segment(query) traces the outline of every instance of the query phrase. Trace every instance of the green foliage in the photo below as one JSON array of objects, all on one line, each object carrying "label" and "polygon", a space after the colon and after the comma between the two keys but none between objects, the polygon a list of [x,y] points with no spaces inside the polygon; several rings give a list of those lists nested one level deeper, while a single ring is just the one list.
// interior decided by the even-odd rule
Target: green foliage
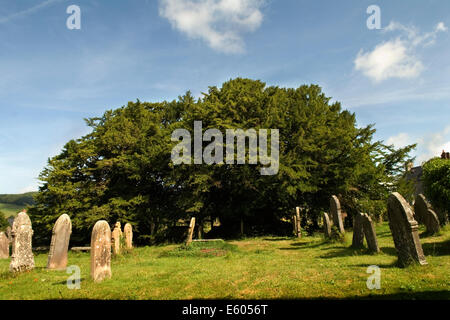
[{"label": "green foliage", "polygon": [[[61,213],[68,213],[73,223],[72,241],[88,244],[91,229],[97,220],[104,219],[111,223],[117,221],[133,223],[136,243],[146,243],[151,233],[156,235],[174,225],[178,219],[186,219],[194,215],[199,223],[208,217],[219,218],[221,222],[221,236],[239,235],[239,223],[244,220],[246,234],[289,233],[292,226],[280,224],[280,218],[290,218],[291,209],[299,205],[309,209],[308,217],[316,227],[320,210],[328,210],[329,198],[332,194],[339,194],[348,213],[355,205],[355,199],[384,200],[395,186],[395,177],[404,166],[405,159],[412,146],[398,150],[371,140],[376,129],[371,126],[357,128],[354,114],[342,109],[340,103],[330,101],[317,85],[303,85],[297,88],[268,87],[261,81],[237,78],[224,83],[221,88],[210,87],[201,99],[195,100],[189,92],[173,101],[153,103],[136,101],[115,110],[107,110],[102,117],[85,119],[92,132],[79,139],[69,141],[60,154],[50,159],[47,166],[39,175],[43,184],[36,198],[37,204],[29,210],[36,231],[34,241],[45,243],[49,241],[53,224]],[[179,128],[187,129],[193,138],[193,122],[202,120],[203,129],[216,128],[223,132],[227,129],[280,129],[280,167],[277,175],[263,177],[260,173],[261,164],[231,165],[172,165],[171,150],[178,143],[170,141],[172,132]]]},{"label": "green foliage", "polygon": [[423,166],[423,171],[422,178],[425,195],[430,201],[435,208],[444,212],[450,213],[450,161],[446,159],[434,158],[427,161]]},{"label": "green foliage", "polygon": [[3,213],[3,212],[0,211],[0,231],[5,231],[6,229],[9,225],[8,221],[5,217]]},{"label": "green foliage", "polygon": [[344,243],[346,242],[345,234],[342,234],[335,225],[332,225],[331,228],[331,233],[329,241],[331,242],[335,242]]}]

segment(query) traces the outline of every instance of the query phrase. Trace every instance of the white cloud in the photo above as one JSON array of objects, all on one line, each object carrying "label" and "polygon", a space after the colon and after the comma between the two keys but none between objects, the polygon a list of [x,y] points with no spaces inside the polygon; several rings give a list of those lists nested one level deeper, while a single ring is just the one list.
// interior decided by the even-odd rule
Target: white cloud
[{"label": "white cloud", "polygon": [[437,132],[428,134],[424,136],[418,138],[414,138],[406,133],[400,133],[394,136],[389,137],[386,141],[387,146],[393,144],[395,148],[399,148],[404,147],[411,144],[417,143],[417,148],[415,152],[416,158],[416,164],[419,165],[428,160],[434,157],[439,157],[443,150],[450,153],[450,125]]},{"label": "white cloud", "polygon": [[408,27],[396,22],[392,22],[382,31],[387,32],[400,31],[403,35],[379,44],[371,51],[365,52],[361,49],[354,61],[355,69],[359,71],[377,83],[390,78],[414,78],[420,75],[424,67],[422,61],[417,57],[416,50],[419,46],[424,47],[434,44],[436,38],[438,33],[447,31],[447,28],[443,22],[438,23],[432,32],[422,34],[414,27]]},{"label": "white cloud", "polygon": [[450,125],[441,131],[436,133],[430,134],[425,137],[419,139],[418,146],[422,151],[418,153],[417,162],[421,163],[428,160],[433,157],[437,157],[441,155],[442,151],[450,152]]},{"label": "white cloud", "polygon": [[387,145],[393,145],[397,148],[405,147],[406,146],[410,144],[412,144],[411,139],[407,133],[399,133],[398,135],[394,136],[388,138],[386,142]]},{"label": "white cloud", "polygon": [[159,12],[160,16],[168,19],[172,27],[186,34],[191,38],[204,40],[212,48],[218,51],[229,53],[238,53],[244,51],[244,42],[242,38],[242,33],[253,31],[257,29],[261,24],[264,16],[260,10],[263,0],[160,0]]}]

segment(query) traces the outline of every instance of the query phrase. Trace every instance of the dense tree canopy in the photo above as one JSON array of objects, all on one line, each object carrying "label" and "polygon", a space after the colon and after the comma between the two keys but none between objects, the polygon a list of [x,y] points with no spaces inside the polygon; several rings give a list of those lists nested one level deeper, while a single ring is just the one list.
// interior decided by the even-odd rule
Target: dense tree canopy
[{"label": "dense tree canopy", "polygon": [[437,158],[432,158],[423,165],[423,177],[422,177],[425,195],[431,202],[437,211],[442,225],[448,221],[448,216],[450,213],[450,160]]},{"label": "dense tree canopy", "polygon": [[[354,114],[342,109],[339,102],[330,103],[330,98],[325,96],[318,85],[303,85],[296,89],[267,86],[261,81],[237,78],[224,83],[221,88],[212,87],[197,100],[188,92],[174,101],[153,103],[136,101],[115,110],[106,111],[102,117],[86,119],[93,131],[80,139],[69,141],[60,154],[50,159],[40,178],[44,183],[36,197],[37,205],[30,209],[34,227],[41,230],[34,233],[38,241],[47,241],[51,234],[52,225],[61,213],[69,214],[73,222],[73,240],[87,243],[92,226],[99,219],[105,219],[111,224],[118,220],[132,224],[140,242],[161,233],[179,219],[195,215],[200,222],[206,217],[219,217],[224,235],[231,235],[239,231],[239,221],[244,220],[247,233],[277,232],[282,226],[281,219],[291,216],[294,206],[309,208],[309,220],[302,222],[316,227],[320,210],[328,210],[329,198],[333,193],[340,196],[348,210],[371,210],[374,206],[372,201],[384,201],[402,169],[412,146],[397,150],[378,141],[372,141],[375,130],[372,126],[358,128]],[[232,165],[228,164],[214,165],[174,165],[171,161],[171,150],[178,143],[170,140],[174,129],[187,129],[193,135],[194,121],[202,120],[203,131],[214,127],[224,133],[226,129],[279,129],[279,170],[277,175],[260,175],[261,164]]]}]

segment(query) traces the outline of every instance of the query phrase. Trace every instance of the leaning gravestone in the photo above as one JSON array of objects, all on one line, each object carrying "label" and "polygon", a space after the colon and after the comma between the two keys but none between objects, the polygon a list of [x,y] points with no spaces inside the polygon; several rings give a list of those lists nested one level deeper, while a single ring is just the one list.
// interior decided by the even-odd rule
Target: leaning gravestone
[{"label": "leaning gravestone", "polygon": [[363,223],[363,214],[358,212],[354,217],[353,220],[353,230],[352,247],[356,248],[360,248],[363,247],[364,236]]},{"label": "leaning gravestone", "polygon": [[324,212],[323,215],[323,221],[324,233],[326,238],[331,238],[331,223],[328,214]]},{"label": "leaning gravestone", "polygon": [[195,226],[195,217],[192,217],[190,223],[188,231],[188,235],[186,241],[186,246],[188,246],[192,241],[193,234]]},{"label": "leaning gravestone", "polygon": [[4,232],[0,232],[0,259],[8,259],[9,257],[9,240]]},{"label": "leaning gravestone", "polygon": [[373,251],[374,252],[380,252],[380,250],[378,244],[376,233],[374,224],[373,224],[372,220],[368,214],[364,213],[361,217],[363,228],[364,234],[369,250]]},{"label": "leaning gravestone", "polygon": [[31,221],[26,212],[20,212],[15,219],[13,225],[11,234],[12,238],[12,251],[10,267],[10,271],[15,273],[20,272],[31,270],[35,267],[34,258],[32,251],[32,237],[33,233]]},{"label": "leaning gravestone", "polygon": [[72,231],[72,225],[70,217],[66,214],[62,214],[57,220],[53,228],[49,254],[48,258],[47,269],[63,270],[67,268],[69,242]]},{"label": "leaning gravestone", "polygon": [[418,223],[414,220],[412,210],[404,198],[399,193],[395,192],[388,197],[388,209],[389,225],[394,241],[395,247],[397,251],[399,263],[402,267],[417,261],[420,265],[426,265],[427,263],[424,256],[418,233]]},{"label": "leaning gravestone", "polygon": [[343,224],[342,217],[341,208],[339,200],[335,195],[333,195],[330,200],[330,212],[333,223],[338,229],[338,231],[342,234],[346,233],[345,232]]},{"label": "leaning gravestone", "polygon": [[95,225],[92,232],[91,239],[91,276],[95,282],[99,282],[107,278],[111,278],[111,231],[108,223],[104,220],[99,220]]},{"label": "leaning gravestone", "polygon": [[126,223],[124,227],[125,240],[126,244],[126,248],[128,249],[132,249],[133,245],[132,244],[133,235],[132,228],[131,224],[127,223]]},{"label": "leaning gravestone", "polygon": [[115,227],[112,233],[112,238],[113,252],[115,255],[119,255],[121,252],[121,240],[123,235],[121,230],[121,226],[120,222],[116,222]]},{"label": "leaning gravestone", "polygon": [[423,194],[418,194],[415,199],[414,208],[415,215],[417,222],[426,225],[427,233],[432,234],[439,232],[440,229],[439,220],[436,214],[433,210],[432,207]]}]

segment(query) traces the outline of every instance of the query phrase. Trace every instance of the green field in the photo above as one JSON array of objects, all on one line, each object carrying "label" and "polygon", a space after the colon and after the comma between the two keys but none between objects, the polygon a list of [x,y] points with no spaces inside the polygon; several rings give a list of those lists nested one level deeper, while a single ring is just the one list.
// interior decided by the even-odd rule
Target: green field
[{"label": "green field", "polygon": [[6,203],[0,203],[0,212],[2,212],[6,218],[11,217],[9,216],[14,216],[19,212],[27,206],[21,205],[12,204]]},{"label": "green field", "polygon": [[[112,278],[96,284],[90,278],[90,253],[69,253],[69,265],[78,265],[81,269],[81,290],[68,289],[66,283],[69,276],[65,271],[46,271],[47,253],[40,253],[35,255],[36,267],[33,271],[15,276],[8,272],[9,260],[0,260],[0,299],[231,299],[290,299],[345,298],[430,299],[450,299],[450,230],[448,226],[439,236],[420,238],[429,265],[425,266],[414,265],[404,269],[396,267],[396,254],[387,222],[377,226],[381,254],[370,254],[364,249],[349,249],[351,235],[348,231],[346,244],[325,242],[320,235],[300,239],[268,237],[252,238],[235,241],[203,244],[195,243],[188,251],[177,245],[170,245],[136,248],[130,253],[112,259]],[[369,265],[378,265],[381,270],[381,289],[369,290],[366,285],[368,275],[366,271]]]}]

